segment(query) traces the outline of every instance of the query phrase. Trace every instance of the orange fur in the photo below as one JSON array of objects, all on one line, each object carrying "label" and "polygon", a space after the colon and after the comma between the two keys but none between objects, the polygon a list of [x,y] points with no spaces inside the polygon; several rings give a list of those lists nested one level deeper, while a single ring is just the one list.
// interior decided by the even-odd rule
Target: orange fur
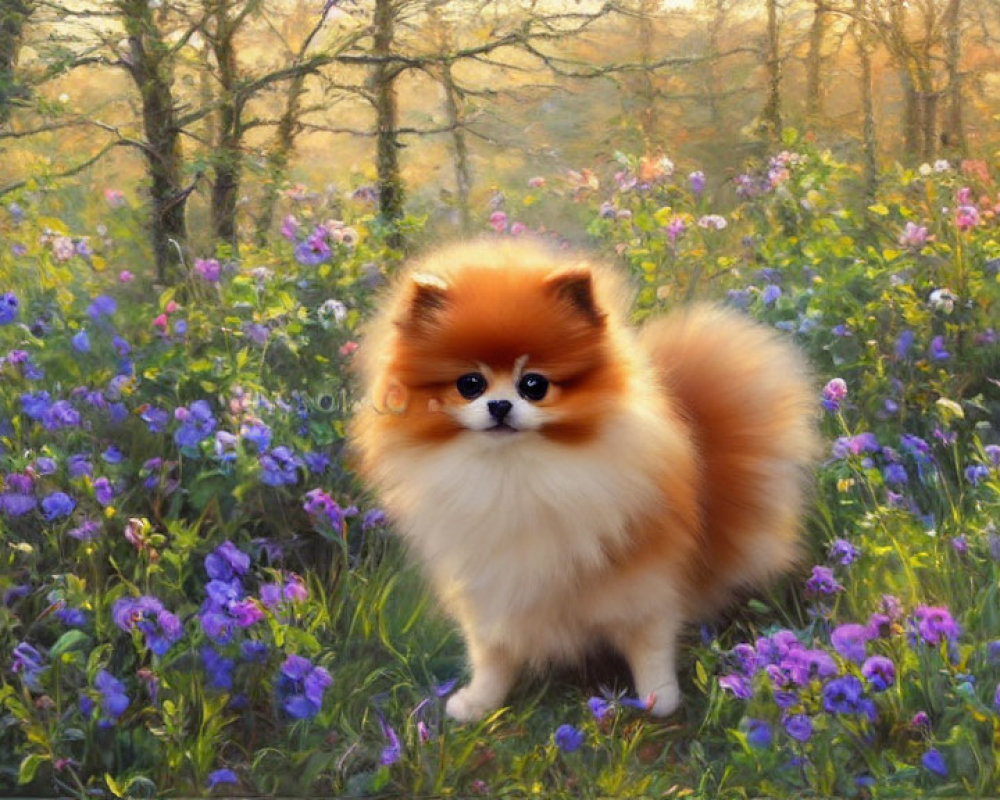
[{"label": "orange fur", "polygon": [[[817,449],[812,422],[813,390],[800,355],[774,333],[734,313],[703,305],[677,312],[635,331],[627,324],[629,294],[614,270],[528,243],[489,241],[445,248],[403,272],[370,325],[358,356],[366,396],[350,430],[362,473],[377,490],[444,604],[463,629],[472,663],[472,683],[449,700],[448,712],[461,720],[474,718],[501,704],[520,667],[575,657],[599,639],[622,649],[641,693],[653,695],[653,713],[669,714],[680,702],[675,673],[675,643],[681,624],[725,602],[736,588],[766,580],[793,562],[810,463]],[[549,379],[546,396],[533,401],[519,391],[517,381],[530,372]],[[469,372],[481,376],[486,393],[470,400],[458,391],[456,380]],[[498,399],[510,407],[507,427],[490,428]]]}]

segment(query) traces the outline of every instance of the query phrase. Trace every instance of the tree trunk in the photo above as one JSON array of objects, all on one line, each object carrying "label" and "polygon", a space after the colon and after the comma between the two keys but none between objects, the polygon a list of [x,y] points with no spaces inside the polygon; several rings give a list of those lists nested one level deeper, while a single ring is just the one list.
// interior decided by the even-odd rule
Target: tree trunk
[{"label": "tree trunk", "polygon": [[33,4],[27,0],[4,0],[0,9],[0,126],[5,125],[9,119],[13,102],[28,96],[29,91],[17,81],[16,68],[25,27],[33,10]]},{"label": "tree trunk", "polygon": [[[398,111],[395,81],[398,75],[398,68],[387,60],[382,60],[374,65],[372,82],[374,86],[376,118],[376,160],[380,215],[389,232],[387,242],[394,248],[402,247],[402,238],[397,226],[403,215],[403,189],[400,171],[398,135]],[[383,59],[388,59],[392,54],[395,20],[392,0],[375,0],[373,43],[373,54]]]},{"label": "tree trunk", "polygon": [[777,0],[766,0],[767,26],[765,53],[765,63],[767,79],[767,98],[761,114],[762,128],[771,145],[775,146],[780,140],[782,125],[781,102],[781,67]]},{"label": "tree trunk", "polygon": [[187,245],[185,210],[188,191],[183,186],[183,156],[172,90],[172,74],[171,51],[156,26],[146,0],[121,0],[120,4],[130,49],[130,73],[140,93],[145,141],[145,152],[150,183],[150,195],[152,207],[151,234],[158,283],[170,284],[179,277],[178,265],[182,263]]},{"label": "tree trunk", "polygon": [[922,103],[921,108],[921,157],[923,161],[928,162],[935,158],[937,147],[937,116],[939,95],[929,83],[923,87],[921,94]]},{"label": "tree trunk", "polygon": [[946,119],[942,133],[942,144],[963,158],[969,153],[965,133],[963,107],[963,77],[960,70],[961,50],[961,0],[949,0],[944,16],[946,43],[946,70],[948,78]]},{"label": "tree trunk", "polygon": [[216,60],[220,90],[218,113],[218,137],[212,152],[213,178],[211,193],[211,223],[214,240],[229,246],[235,256],[238,251],[236,217],[237,203],[242,170],[242,102],[239,96],[237,65],[234,37],[236,28],[227,13],[226,1],[222,0],[213,8],[216,25],[215,34],[210,40]]},{"label": "tree trunk", "polygon": [[903,108],[902,117],[904,154],[911,160],[916,160],[921,154],[921,106],[919,94],[907,67],[903,64],[900,74],[900,80],[903,93]]},{"label": "tree trunk", "polygon": [[713,7],[713,13],[709,23],[708,38],[708,67],[705,74],[708,84],[706,88],[709,106],[710,120],[713,126],[718,127],[721,121],[720,105],[721,85],[718,62],[720,47],[721,33],[725,17],[725,0],[715,0]]},{"label": "tree trunk", "polygon": [[469,234],[472,229],[470,206],[471,176],[469,164],[468,147],[465,132],[461,101],[452,74],[451,63],[446,60],[441,65],[442,84],[445,91],[445,102],[446,118],[451,131],[454,160],[457,204],[462,233]]},{"label": "tree trunk", "polygon": [[643,146],[645,154],[655,154],[659,149],[659,124],[656,91],[653,81],[653,75],[647,66],[653,61],[654,37],[653,14],[657,5],[656,0],[641,0],[638,16],[638,35],[639,59],[642,66],[638,76],[637,94],[639,101],[639,126],[643,142]]},{"label": "tree trunk", "polygon": [[262,246],[266,244],[274,221],[274,216],[282,184],[287,174],[288,167],[296,136],[299,131],[299,114],[305,83],[306,74],[302,72],[295,75],[290,82],[283,112],[279,120],[274,141],[267,155],[267,176],[261,201],[261,210],[255,222],[257,243]]},{"label": "tree trunk", "polygon": [[824,0],[814,0],[813,7],[813,14],[809,32],[809,47],[807,57],[806,113],[808,120],[815,122],[823,115],[823,50],[828,24],[829,15]]},{"label": "tree trunk", "polygon": [[860,64],[861,92],[863,121],[862,126],[862,143],[865,203],[866,208],[875,201],[878,185],[877,145],[875,122],[873,80],[871,56],[871,37],[866,14],[866,0],[854,0],[854,14],[853,31]]}]

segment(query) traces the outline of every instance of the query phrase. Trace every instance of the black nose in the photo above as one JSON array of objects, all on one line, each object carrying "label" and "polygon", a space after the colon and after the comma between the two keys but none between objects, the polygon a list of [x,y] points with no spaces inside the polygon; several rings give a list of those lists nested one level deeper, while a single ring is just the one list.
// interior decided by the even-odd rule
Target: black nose
[{"label": "black nose", "polygon": [[505,400],[489,401],[487,405],[490,416],[498,423],[502,423],[512,408],[512,402]]}]

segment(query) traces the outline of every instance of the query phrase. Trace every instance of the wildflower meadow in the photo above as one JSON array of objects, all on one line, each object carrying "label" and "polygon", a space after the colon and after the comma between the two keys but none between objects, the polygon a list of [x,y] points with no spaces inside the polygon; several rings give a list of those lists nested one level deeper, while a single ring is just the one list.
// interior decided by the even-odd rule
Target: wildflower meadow
[{"label": "wildflower meadow", "polygon": [[[337,196],[298,188],[282,196],[284,223],[274,241],[201,253],[170,288],[156,284],[144,245],[145,208],[112,185],[98,198],[26,184],[0,207],[0,794],[89,798],[197,796],[878,797],[997,795],[1000,791],[1000,199],[993,168],[976,160],[886,168],[874,197],[861,190],[861,170],[788,130],[782,149],[731,175],[713,174],[711,165],[617,154],[598,163],[500,188],[474,213],[483,236],[540,236],[615,261],[634,278],[636,321],[695,298],[730,304],[780,330],[805,350],[816,373],[815,414],[827,445],[817,468],[800,568],[769,590],[745,596],[725,616],[688,631],[681,661],[683,706],[671,719],[654,720],[629,687],[627,671],[600,664],[523,681],[507,707],[473,725],[446,720],[443,698],[466,677],[462,642],[410,566],[377,502],[353,476],[344,434],[355,398],[350,368],[362,322],[405,254],[379,225],[369,188]],[[403,220],[410,242],[434,244],[425,216]]]}]

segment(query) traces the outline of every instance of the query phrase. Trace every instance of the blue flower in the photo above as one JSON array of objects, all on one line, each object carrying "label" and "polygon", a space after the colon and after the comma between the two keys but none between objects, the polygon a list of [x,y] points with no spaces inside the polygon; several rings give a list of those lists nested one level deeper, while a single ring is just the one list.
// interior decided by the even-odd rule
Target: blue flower
[{"label": "blue flower", "polygon": [[45,410],[41,420],[43,426],[47,430],[52,431],[68,427],[75,427],[80,424],[81,418],[79,412],[67,401],[61,400],[54,403]]},{"label": "blue flower", "polygon": [[214,431],[217,423],[212,413],[210,405],[204,399],[193,402],[190,407],[179,407],[175,413],[175,417],[181,421],[183,425],[174,433],[174,442],[181,447],[195,447]]},{"label": "blue flower", "polygon": [[107,295],[101,295],[96,297],[87,307],[86,312],[90,318],[96,322],[102,316],[111,317],[117,310],[117,302],[114,298]]},{"label": "blue flower", "polygon": [[779,286],[772,284],[768,284],[761,292],[760,298],[765,305],[771,305],[781,297],[782,292]]},{"label": "blue flower", "polygon": [[10,668],[13,673],[20,674],[25,684],[33,691],[41,691],[41,687],[38,681],[40,676],[47,668],[43,663],[42,654],[35,648],[26,642],[21,642],[13,648],[13,656]]},{"label": "blue flower", "polygon": [[828,552],[831,559],[843,566],[848,566],[860,556],[860,550],[850,542],[842,538],[837,538],[831,544]]},{"label": "blue flower", "polygon": [[830,681],[823,687],[822,694],[823,709],[829,713],[850,714],[863,714],[874,719],[875,711],[874,704],[868,699],[864,697],[864,688],[860,680],[853,675],[847,675]]},{"label": "blue flower", "polygon": [[211,579],[223,581],[230,581],[234,575],[244,575],[248,572],[250,565],[250,556],[237,548],[231,541],[227,540],[205,557],[205,565],[206,571]]},{"label": "blue flower", "polygon": [[980,482],[989,478],[990,472],[989,468],[981,464],[976,464],[968,466],[964,471],[964,476],[967,481],[974,486],[978,485]]},{"label": "blue flower", "polygon": [[747,730],[746,734],[748,744],[756,749],[766,749],[770,747],[772,743],[773,737],[771,729],[767,722],[763,720],[752,718],[748,718],[746,724]]},{"label": "blue flower", "polygon": [[883,479],[886,484],[891,485],[900,485],[908,482],[908,476],[905,467],[899,463],[890,463],[883,469]]},{"label": "blue flower", "polygon": [[52,522],[58,519],[69,516],[75,508],[76,504],[74,500],[66,494],[62,492],[55,492],[45,497],[41,502],[41,508],[46,521]]},{"label": "blue flower", "polygon": [[784,724],[785,729],[789,736],[797,741],[803,742],[807,741],[811,737],[813,730],[812,721],[810,717],[804,714],[792,715],[785,719]]},{"label": "blue flower", "polygon": [[924,768],[938,776],[944,778],[948,777],[948,770],[943,755],[935,748],[931,748],[925,752],[921,758],[921,763]]},{"label": "blue flower", "polygon": [[895,682],[895,667],[893,661],[886,657],[875,655],[868,658],[862,666],[862,674],[866,679],[870,688],[875,692],[880,692],[885,690]]},{"label": "blue flower", "polygon": [[70,627],[83,627],[86,623],[86,616],[83,610],[77,608],[63,607],[56,613],[61,622]]},{"label": "blue flower", "polygon": [[36,393],[26,393],[21,396],[21,407],[24,414],[32,420],[41,421],[45,413],[49,408],[51,404],[49,392],[43,391]]},{"label": "blue flower", "polygon": [[299,481],[298,470],[305,463],[287,447],[279,446],[268,453],[262,454],[259,458],[261,469],[261,482],[270,486],[293,485]]},{"label": "blue flower", "polygon": [[202,663],[209,679],[209,686],[225,691],[231,690],[233,686],[233,671],[235,667],[235,660],[220,655],[212,646],[206,645],[201,648]]},{"label": "blue flower", "polygon": [[0,325],[5,325],[14,321],[17,317],[19,306],[19,301],[16,295],[10,292],[0,295]]},{"label": "blue flower", "polygon": [[71,338],[71,343],[74,349],[81,353],[85,353],[90,352],[91,346],[88,333],[87,333],[86,329],[82,329]]},{"label": "blue flower", "polygon": [[234,784],[238,783],[238,778],[233,770],[226,768],[222,768],[209,773],[208,778],[208,788],[211,789],[220,784]]},{"label": "blue flower", "polygon": [[848,623],[839,626],[832,631],[831,638],[831,643],[836,651],[844,658],[860,663],[866,658],[866,642],[873,636],[868,627],[854,623]]},{"label": "blue flower", "polygon": [[554,736],[555,743],[562,752],[569,753],[574,752],[582,746],[584,739],[584,733],[570,724],[562,724],[557,729]]},{"label": "blue flower", "polygon": [[116,721],[128,707],[130,700],[124,690],[124,684],[105,669],[99,670],[95,679],[95,686],[101,695],[101,706],[104,718],[101,722],[110,723]]},{"label": "blue flower", "polygon": [[731,692],[735,696],[740,699],[749,699],[753,696],[753,692],[752,688],[744,676],[738,673],[731,673],[731,674],[719,677],[718,682],[720,687]]},{"label": "blue flower", "polygon": [[315,666],[306,658],[293,654],[288,656],[280,669],[276,687],[277,693],[283,709],[295,719],[313,718],[321,709],[325,690],[333,681],[326,668]]},{"label": "blue flower", "polygon": [[945,348],[944,336],[935,336],[930,343],[929,354],[931,359],[940,361],[950,358],[950,354]]},{"label": "blue flower", "polygon": [[160,600],[152,596],[145,595],[138,597],[123,597],[116,601],[112,609],[112,616],[116,625],[124,631],[139,630],[145,635],[146,644],[152,652],[159,656],[164,655],[173,643],[180,639],[183,633],[182,625],[176,615],[166,609]]},{"label": "blue flower", "polygon": [[268,426],[260,422],[250,425],[245,425],[240,432],[243,439],[254,445],[258,453],[266,452],[270,446],[272,438],[272,431]]}]

